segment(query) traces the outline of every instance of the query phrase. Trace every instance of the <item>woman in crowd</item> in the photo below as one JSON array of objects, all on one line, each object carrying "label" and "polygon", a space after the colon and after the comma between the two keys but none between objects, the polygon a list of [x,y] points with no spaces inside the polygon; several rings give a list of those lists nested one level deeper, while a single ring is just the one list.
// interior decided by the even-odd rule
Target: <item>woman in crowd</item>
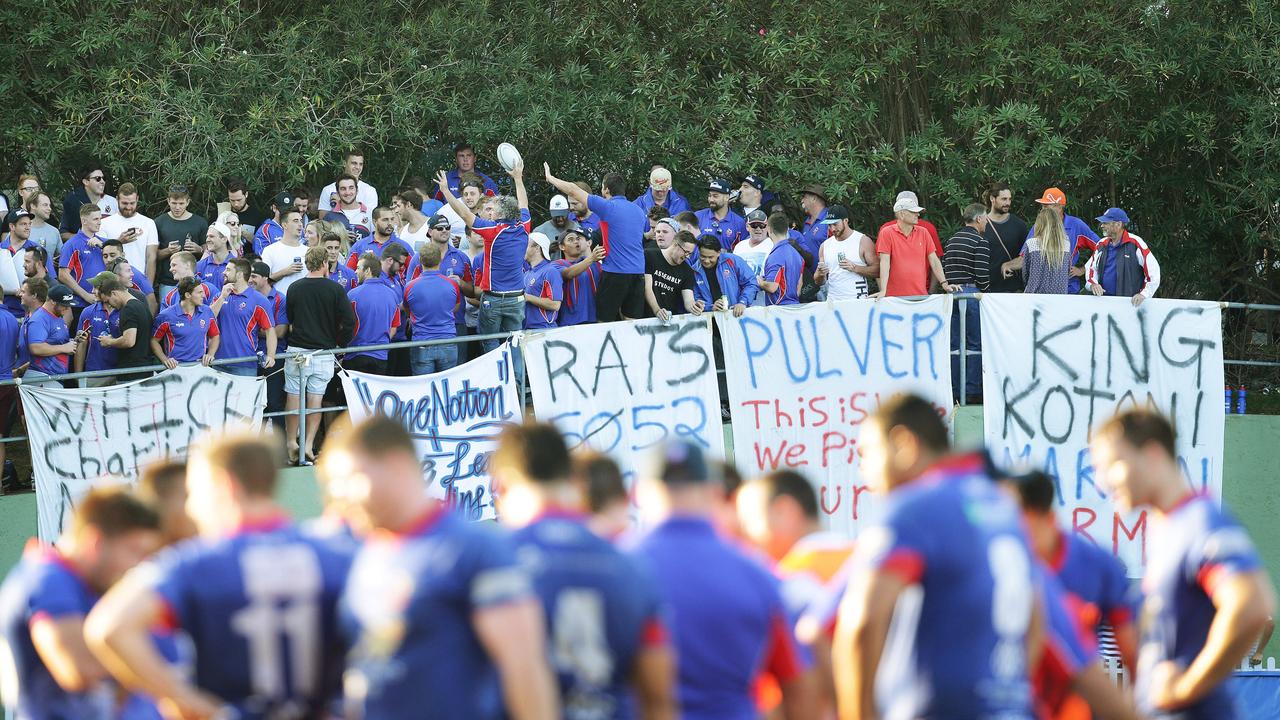
[{"label": "woman in crowd", "polygon": [[1023,249],[1025,259],[1022,270],[1025,283],[1025,292],[1035,294],[1067,294],[1070,275],[1069,245],[1062,219],[1052,206],[1044,205],[1041,209],[1035,223],[1032,237],[1028,239]]}]

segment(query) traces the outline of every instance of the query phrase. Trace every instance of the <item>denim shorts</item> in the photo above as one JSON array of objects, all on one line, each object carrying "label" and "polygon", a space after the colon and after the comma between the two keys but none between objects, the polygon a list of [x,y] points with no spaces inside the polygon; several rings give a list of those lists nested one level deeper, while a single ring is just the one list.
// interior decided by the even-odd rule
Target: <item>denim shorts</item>
[{"label": "denim shorts", "polygon": [[[286,394],[299,396],[304,370],[306,374],[306,393],[320,395],[324,393],[327,386],[335,371],[335,361],[333,355],[313,355],[309,356],[290,357],[286,360],[284,373]],[[304,368],[303,362],[308,362]]]}]

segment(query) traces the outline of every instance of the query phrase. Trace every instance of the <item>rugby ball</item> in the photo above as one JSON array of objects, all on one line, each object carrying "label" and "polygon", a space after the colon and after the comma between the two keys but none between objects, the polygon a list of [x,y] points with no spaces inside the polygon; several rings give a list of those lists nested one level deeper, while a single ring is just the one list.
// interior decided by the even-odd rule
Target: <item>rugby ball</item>
[{"label": "rugby ball", "polygon": [[510,143],[504,142],[499,145],[496,150],[497,159],[504,169],[509,171],[521,163],[521,156],[515,146]]}]

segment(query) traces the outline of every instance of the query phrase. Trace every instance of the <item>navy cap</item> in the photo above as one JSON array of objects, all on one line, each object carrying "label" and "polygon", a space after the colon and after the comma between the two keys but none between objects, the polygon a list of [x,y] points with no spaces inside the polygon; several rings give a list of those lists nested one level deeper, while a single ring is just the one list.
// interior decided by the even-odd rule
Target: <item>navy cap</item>
[{"label": "navy cap", "polygon": [[48,293],[48,298],[58,304],[69,305],[73,304],[75,296],[73,292],[65,285],[58,283],[50,287]]},{"label": "navy cap", "polygon": [[1125,211],[1120,208],[1113,207],[1106,210],[1104,214],[1095,219],[1099,222],[1120,222],[1127,225],[1130,221],[1129,217]]},{"label": "navy cap", "polygon": [[285,192],[281,192],[274,197],[273,203],[282,211],[294,205],[295,199],[291,193]]},{"label": "navy cap", "polygon": [[253,262],[251,268],[251,274],[256,274],[261,276],[270,280],[271,271],[268,264],[260,260]]},{"label": "navy cap", "polygon": [[762,178],[755,174],[749,174],[743,178],[743,183],[749,185],[762,192],[765,190],[765,184]]},{"label": "navy cap", "polygon": [[6,223],[9,225],[13,225],[23,218],[32,218],[35,216],[26,210],[21,208],[17,208],[9,212],[6,218]]},{"label": "navy cap", "polygon": [[442,227],[451,229],[452,225],[449,219],[442,214],[436,213],[429,217],[427,222],[428,228],[438,228]]},{"label": "navy cap", "polygon": [[684,485],[705,483],[713,480],[711,469],[700,447],[686,440],[674,440],[662,443],[653,456],[654,464],[653,476],[668,485]]},{"label": "navy cap", "polygon": [[837,222],[850,219],[847,209],[843,206],[839,205],[834,205],[827,209],[827,214],[821,224],[826,225],[832,225]]},{"label": "navy cap", "polygon": [[716,192],[726,194],[730,194],[732,191],[728,181],[720,178],[717,178],[710,181],[708,188],[708,192]]}]

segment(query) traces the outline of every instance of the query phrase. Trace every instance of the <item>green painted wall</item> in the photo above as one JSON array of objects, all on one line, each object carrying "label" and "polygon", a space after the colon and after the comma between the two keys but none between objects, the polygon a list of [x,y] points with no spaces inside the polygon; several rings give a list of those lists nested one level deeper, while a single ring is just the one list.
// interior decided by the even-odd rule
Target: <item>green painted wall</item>
[{"label": "green painted wall", "polygon": [[[1273,581],[1280,578],[1280,495],[1280,416],[1246,416],[1227,416],[1225,441],[1224,490],[1226,503],[1247,527],[1262,553]],[[26,539],[36,533],[35,495],[27,494],[0,497],[0,575],[6,573],[19,556]],[[320,500],[311,468],[291,468],[284,471],[278,495],[283,505],[297,518],[310,518],[319,514]],[[959,447],[976,447],[982,440],[982,412],[980,407],[959,408],[955,418],[955,444]],[[1268,648],[1268,655],[1280,654],[1280,633]],[[726,426],[726,445],[731,448],[731,439]]]}]

